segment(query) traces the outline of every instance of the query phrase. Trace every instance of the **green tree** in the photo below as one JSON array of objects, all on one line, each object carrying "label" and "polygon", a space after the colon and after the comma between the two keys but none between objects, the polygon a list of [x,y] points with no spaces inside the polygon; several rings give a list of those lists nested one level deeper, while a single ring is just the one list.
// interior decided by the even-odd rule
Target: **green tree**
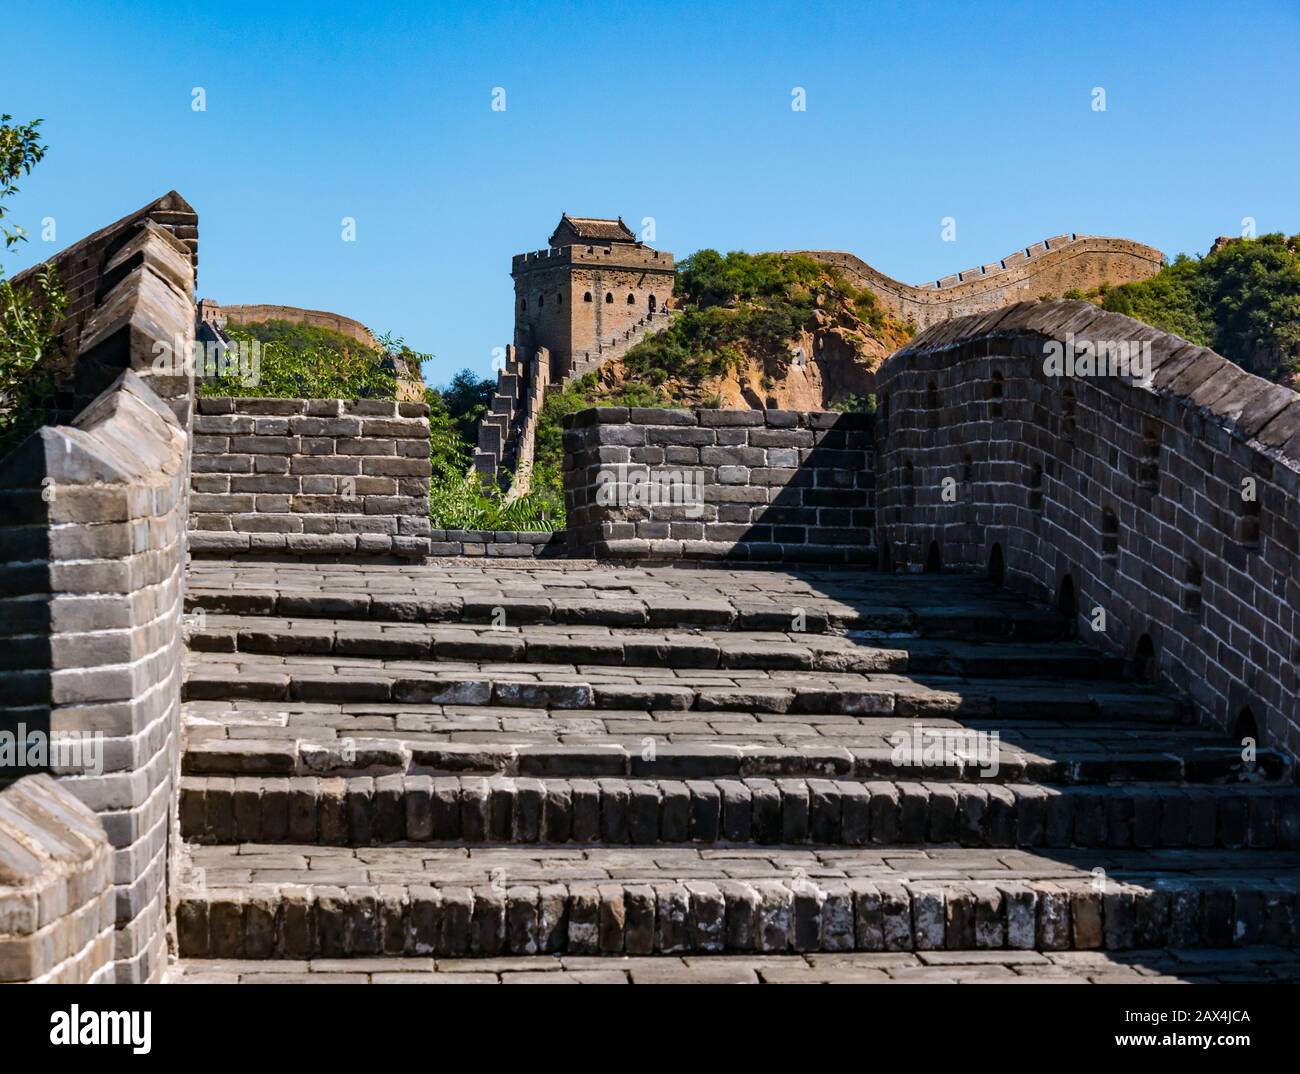
[{"label": "green tree", "polygon": [[[4,454],[45,421],[52,403],[54,388],[52,367],[57,355],[57,328],[68,303],[56,271],[48,266],[35,275],[35,287],[16,286],[4,278],[4,266],[0,264],[0,454]],[[7,250],[28,237],[24,228],[5,222],[8,210],[4,200],[18,192],[17,179],[30,174],[33,167],[44,157],[47,147],[39,142],[40,119],[26,124],[14,124],[10,115],[0,113],[0,229]]]},{"label": "green tree", "polygon": [[471,448],[476,443],[478,423],[486,412],[496,388],[496,379],[482,378],[466,367],[454,375],[449,384],[436,390],[447,411],[455,422],[463,439]]},{"label": "green tree", "polygon": [[1289,237],[1279,233],[1228,241],[1200,260],[1182,254],[1150,279],[1103,290],[1097,296],[1103,308],[1128,315],[1216,351],[1255,374],[1279,381],[1300,377],[1300,235]]},{"label": "green tree", "polygon": [[9,114],[0,114],[0,231],[3,235],[6,249],[26,239],[28,235],[22,227],[4,223],[7,211],[3,200],[18,192],[17,180],[24,175],[29,175],[36,164],[43,159],[48,147],[40,143],[39,128],[43,121],[38,119],[26,124],[14,124]]}]

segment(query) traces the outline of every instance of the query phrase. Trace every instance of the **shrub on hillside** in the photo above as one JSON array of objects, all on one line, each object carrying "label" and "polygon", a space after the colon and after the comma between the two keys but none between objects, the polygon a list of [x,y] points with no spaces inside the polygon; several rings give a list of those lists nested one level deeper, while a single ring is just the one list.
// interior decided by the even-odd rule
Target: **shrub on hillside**
[{"label": "shrub on hillside", "polygon": [[229,370],[202,380],[199,393],[210,396],[293,398],[394,399],[397,380],[393,357],[405,360],[409,350],[402,341],[383,336],[378,347],[368,347],[350,337],[328,329],[276,320],[227,325],[225,331],[236,345],[256,345],[257,363],[255,377],[246,377],[236,364]]},{"label": "shrub on hillside", "polygon": [[0,278],[0,456],[4,455],[47,420],[54,395],[54,368],[57,363],[57,327],[67,307],[67,296],[53,267],[47,266],[35,275],[35,287],[18,286]]},{"label": "shrub on hillside", "polygon": [[495,485],[484,486],[472,468],[478,423],[496,385],[466,369],[457,373],[447,387],[426,389],[426,400],[430,409],[431,447],[430,522],[437,529],[548,531],[563,527],[563,494],[556,502],[548,489],[535,490],[508,502],[504,491]]},{"label": "shrub on hillside", "polygon": [[1097,296],[1103,308],[1131,316],[1212,349],[1260,376],[1283,382],[1300,380],[1300,234],[1289,238],[1277,232],[1254,239],[1231,239],[1200,260],[1181,255],[1151,279],[1107,289]]},{"label": "shrub on hillside", "polygon": [[[66,309],[68,300],[57,273],[49,264],[35,275],[35,286],[15,285],[4,279],[4,269],[0,266],[0,456],[6,453],[47,420],[54,393],[54,367],[57,363],[57,327]],[[8,224],[5,200],[18,192],[17,181],[42,160],[48,147],[40,143],[41,119],[24,124],[13,123],[10,114],[0,114],[0,230],[6,250],[28,239],[24,228]]]},{"label": "shrub on hillside", "polygon": [[815,327],[817,310],[849,312],[876,330],[886,327],[888,319],[872,292],[855,288],[835,269],[804,255],[732,252],[724,255],[707,248],[685,258],[678,267],[674,294],[679,314],[664,332],[645,338],[623,357],[624,370],[660,385],[672,377],[698,384],[703,379],[722,375],[744,363],[746,356],[784,361],[792,338]]}]

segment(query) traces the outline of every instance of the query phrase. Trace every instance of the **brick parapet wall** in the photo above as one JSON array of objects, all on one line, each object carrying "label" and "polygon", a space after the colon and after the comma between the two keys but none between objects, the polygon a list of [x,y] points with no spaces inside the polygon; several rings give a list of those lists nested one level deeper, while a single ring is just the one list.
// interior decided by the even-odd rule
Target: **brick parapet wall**
[{"label": "brick parapet wall", "polygon": [[46,775],[28,775],[0,792],[0,983],[110,983],[114,977],[114,922],[113,851],[100,820],[66,786]]},{"label": "brick parapet wall", "polygon": [[193,456],[190,547],[193,553],[226,556],[247,554],[328,556],[358,554],[420,559],[429,553],[430,541],[428,510],[430,463],[428,405],[378,400],[202,398],[198,400]]},{"label": "brick parapet wall", "polygon": [[[59,333],[60,349],[67,359],[61,364],[59,409],[54,421],[68,421],[106,388],[123,368],[148,369],[140,354],[133,360],[122,360],[122,351],[130,346],[133,338],[151,345],[159,341],[146,319],[153,289],[139,274],[147,271],[151,283],[163,279],[171,286],[185,289],[191,305],[198,260],[198,217],[192,207],[175,190],[75,243],[47,261],[14,276],[14,285],[32,287],[35,275],[49,265],[56,270],[69,302]],[[120,321],[135,314],[136,332],[124,336],[117,331]],[[114,345],[101,354],[93,353],[96,334],[110,338]],[[176,390],[159,390],[164,397],[183,398],[188,394],[179,384]]]},{"label": "brick parapet wall", "polygon": [[48,766],[62,787],[95,811],[111,845],[111,977],[118,982],[160,980],[165,967],[171,894],[166,882],[179,847],[177,796],[188,451],[191,413],[197,216],[174,192],[51,258],[71,298],[59,335],[64,373],[55,423],[40,429],[0,461],[0,652],[0,727],[30,736],[95,746],[95,753],[27,764],[0,775],[9,779]]},{"label": "brick parapet wall", "polygon": [[550,359],[546,348],[531,349],[522,354],[513,346],[507,346],[504,366],[498,372],[497,386],[478,427],[478,441],[473,464],[475,471],[484,482],[506,484],[503,467],[513,472],[510,486],[512,498],[527,492],[530,484],[535,434],[549,381]]},{"label": "brick parapet wall", "polygon": [[[1026,303],[937,325],[885,362],[877,374],[880,404],[878,512],[883,560],[898,569],[922,570],[934,545],[944,567],[987,569],[995,544],[1001,552],[1007,583],[1022,590],[1059,601],[1067,576],[1074,594],[1079,631],[1089,640],[1145,664],[1142,638],[1150,639],[1159,676],[1188,696],[1205,719],[1232,728],[1247,708],[1272,745],[1300,757],[1300,395],[1254,377],[1212,351],[1083,302]],[[1150,343],[1151,379],[1116,376],[1051,376],[1043,371],[1046,344],[1073,339]],[[1093,608],[1105,609],[1106,630],[1091,630]],[[1247,478],[1255,482],[1257,501],[1242,498]]]},{"label": "brick parapet wall", "polygon": [[566,547],[565,532],[450,530],[434,529],[431,533],[430,555],[437,557],[514,558],[544,558],[564,556]]},{"label": "brick parapet wall", "polygon": [[[34,731],[94,750],[49,766],[64,787],[97,813],[113,846],[114,976],[120,982],[158,980],[165,968],[169,864],[177,849],[176,777],[178,773],[188,436],[171,409],[135,372],[127,371],[70,426],[43,427],[0,463],[0,646],[6,655],[0,662],[1,720],[6,729]],[[178,298],[173,315],[192,327],[187,301]]]},{"label": "brick parapet wall", "polygon": [[512,259],[512,275],[559,266],[595,266],[607,268],[625,268],[650,271],[673,272],[675,268],[674,256],[671,252],[655,249],[640,243],[608,243],[577,244],[514,255]]},{"label": "brick parapet wall", "polygon": [[[676,410],[607,407],[589,409],[566,419],[564,476],[570,555],[604,558],[730,559],[795,562],[873,562],[875,517],[872,421],[869,415],[794,411]],[[674,472],[693,489],[689,503],[634,504],[632,488],[652,473]]]}]

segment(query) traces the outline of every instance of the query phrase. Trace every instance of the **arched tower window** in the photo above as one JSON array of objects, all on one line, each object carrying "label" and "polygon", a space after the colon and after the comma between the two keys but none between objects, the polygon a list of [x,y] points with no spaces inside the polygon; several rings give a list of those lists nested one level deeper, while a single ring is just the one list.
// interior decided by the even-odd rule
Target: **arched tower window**
[{"label": "arched tower window", "polygon": [[526,299],[521,299],[520,307],[522,311],[526,311],[528,307]]},{"label": "arched tower window", "polygon": [[557,293],[556,298],[556,305],[563,305],[563,293]]},{"label": "arched tower window", "polygon": [[649,312],[654,313],[656,310],[656,297],[652,294],[648,296],[648,308]]},{"label": "arched tower window", "polygon": [[594,299],[590,291],[584,293],[584,297],[583,301],[587,303],[591,303]]},{"label": "arched tower window", "polygon": [[605,299],[605,304],[612,304],[614,300],[612,292],[607,292]]}]

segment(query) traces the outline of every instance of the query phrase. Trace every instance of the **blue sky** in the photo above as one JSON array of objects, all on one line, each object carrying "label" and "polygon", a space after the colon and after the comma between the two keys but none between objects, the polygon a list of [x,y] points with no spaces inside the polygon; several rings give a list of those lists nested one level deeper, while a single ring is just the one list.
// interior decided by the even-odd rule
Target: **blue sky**
[{"label": "blue sky", "polygon": [[[335,310],[436,354],[425,375],[436,384],[464,366],[489,374],[493,348],[511,339],[510,255],[542,247],[561,212],[656,219],[656,245],[682,256],[696,249],[844,248],[909,283],[961,270],[1065,230],[1128,237],[1174,252],[1200,252],[1253,216],[1260,231],[1300,232],[1300,4],[965,3],[490,3],[456,4],[43,2],[8,11],[0,109],[22,120],[44,116],[49,153],[14,201],[11,215],[34,239],[2,264],[10,274],[175,187],[200,213],[199,295],[227,302],[272,302]],[[40,242],[40,220],[56,219],[57,242]],[[341,218],[356,219],[356,242],[341,241]],[[957,241],[941,240],[942,218],[956,218]],[[807,111],[791,110],[792,88],[806,89]],[[493,88],[505,88],[506,111],[491,110]],[[1093,111],[1093,87],[1105,88],[1106,112]],[[193,88],[205,89],[206,111],[192,110]]]}]

